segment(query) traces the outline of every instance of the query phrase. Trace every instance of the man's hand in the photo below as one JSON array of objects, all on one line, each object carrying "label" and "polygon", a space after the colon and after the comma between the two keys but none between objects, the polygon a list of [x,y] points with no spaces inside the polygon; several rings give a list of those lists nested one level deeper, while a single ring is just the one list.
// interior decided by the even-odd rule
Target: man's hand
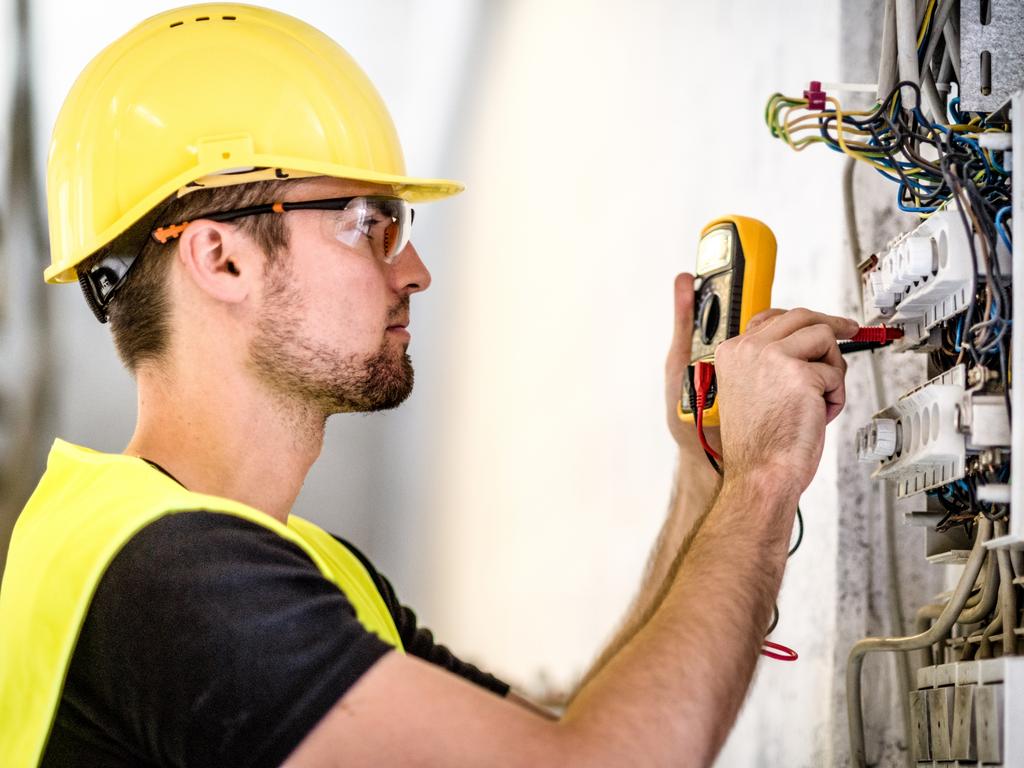
[{"label": "man's hand", "polygon": [[[706,462],[693,424],[680,421],[677,412],[683,378],[691,361],[693,331],[694,327],[694,277],[688,273],[681,273],[675,278],[674,293],[674,330],[665,365],[665,393],[667,422],[671,433],[687,461],[694,460],[701,464]],[[709,443],[716,451],[721,452],[721,441],[718,427],[705,427],[704,431]]]},{"label": "man's hand", "polygon": [[850,338],[858,329],[856,321],[797,308],[787,312],[772,310],[762,314],[746,333],[722,343],[716,353],[716,371],[719,393],[719,411],[727,477],[750,473],[789,485],[796,495],[805,489],[816,471],[822,450],[825,425],[837,416],[845,404],[845,364],[837,345],[837,339]]}]

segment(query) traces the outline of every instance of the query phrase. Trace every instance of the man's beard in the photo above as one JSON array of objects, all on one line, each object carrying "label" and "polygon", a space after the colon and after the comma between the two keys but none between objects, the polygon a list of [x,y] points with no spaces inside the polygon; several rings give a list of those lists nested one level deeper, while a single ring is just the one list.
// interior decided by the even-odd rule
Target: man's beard
[{"label": "man's beard", "polygon": [[[325,415],[342,412],[370,412],[391,409],[404,402],[411,392],[414,378],[411,360],[407,352],[398,353],[385,336],[378,351],[368,356],[341,358],[327,347],[317,345],[299,336],[301,297],[288,285],[286,276],[268,287],[267,303],[257,326],[257,334],[250,344],[249,353],[250,363],[263,382],[277,392],[318,408]],[[409,301],[407,297],[389,312],[389,320],[407,314]]]}]

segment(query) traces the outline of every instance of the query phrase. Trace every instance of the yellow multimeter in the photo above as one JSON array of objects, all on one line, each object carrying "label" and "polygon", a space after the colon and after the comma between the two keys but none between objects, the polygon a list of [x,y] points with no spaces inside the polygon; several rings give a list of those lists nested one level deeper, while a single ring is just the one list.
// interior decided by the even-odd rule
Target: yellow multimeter
[{"label": "yellow multimeter", "polygon": [[[776,255],[776,240],[770,228],[760,221],[752,218],[730,215],[714,220],[703,228],[698,248],[694,283],[695,295],[691,363],[683,379],[680,400],[677,410],[680,420],[693,422],[696,398],[693,377],[693,362],[714,362],[716,348],[722,341],[742,333],[753,316],[770,307]],[[715,426],[719,424],[717,402],[714,387],[708,394],[703,415],[703,425]]]}]

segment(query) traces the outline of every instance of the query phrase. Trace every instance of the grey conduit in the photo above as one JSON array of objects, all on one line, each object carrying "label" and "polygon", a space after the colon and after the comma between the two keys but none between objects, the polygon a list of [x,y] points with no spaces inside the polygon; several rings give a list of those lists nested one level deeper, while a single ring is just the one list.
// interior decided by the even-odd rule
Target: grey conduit
[{"label": "grey conduit", "polygon": [[984,517],[979,517],[975,541],[960,579],[949,601],[934,624],[926,632],[906,637],[878,638],[866,638],[853,645],[848,659],[846,684],[851,760],[855,766],[866,767],[866,760],[861,703],[861,674],[864,658],[867,653],[882,651],[907,651],[920,649],[942,640],[960,616],[973,590],[988,554],[983,544],[991,537],[992,523]]}]

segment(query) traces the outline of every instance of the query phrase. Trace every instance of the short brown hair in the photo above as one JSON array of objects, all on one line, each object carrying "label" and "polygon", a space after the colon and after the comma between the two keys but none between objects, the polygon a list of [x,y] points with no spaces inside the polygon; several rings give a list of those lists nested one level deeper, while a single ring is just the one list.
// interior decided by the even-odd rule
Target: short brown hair
[{"label": "short brown hair", "polygon": [[[145,361],[156,362],[166,352],[169,334],[169,307],[167,293],[167,276],[179,241],[174,238],[163,245],[147,235],[135,261],[122,284],[112,296],[106,308],[116,349],[125,366],[134,373]],[[191,220],[206,213],[277,201],[283,187],[303,180],[259,181],[246,184],[196,190],[180,198],[170,197],[156,208],[162,212],[154,227]],[[234,222],[259,245],[267,257],[268,267],[288,245],[288,231],[283,217],[259,215],[240,218]],[[125,250],[127,236],[122,236],[85,260],[78,268],[87,271],[119,249]]]}]

